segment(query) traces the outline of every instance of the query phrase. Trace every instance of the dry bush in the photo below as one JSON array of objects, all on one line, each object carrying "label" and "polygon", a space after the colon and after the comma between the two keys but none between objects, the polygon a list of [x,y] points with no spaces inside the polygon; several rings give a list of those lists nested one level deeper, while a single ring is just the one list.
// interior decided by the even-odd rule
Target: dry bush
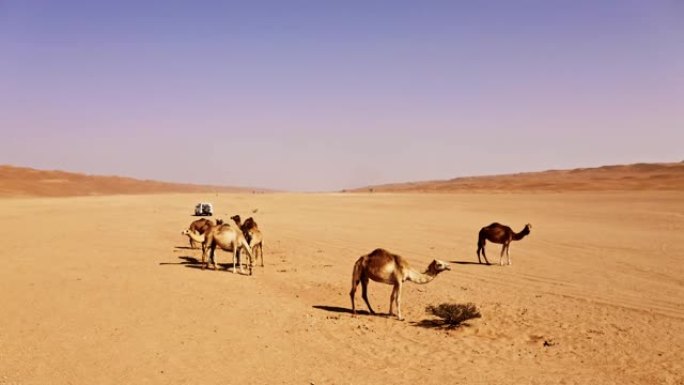
[{"label": "dry bush", "polygon": [[442,319],[446,325],[453,326],[457,326],[468,320],[481,317],[481,315],[475,304],[471,303],[461,304],[455,304],[443,303],[435,307],[431,305],[426,307],[426,311]]}]

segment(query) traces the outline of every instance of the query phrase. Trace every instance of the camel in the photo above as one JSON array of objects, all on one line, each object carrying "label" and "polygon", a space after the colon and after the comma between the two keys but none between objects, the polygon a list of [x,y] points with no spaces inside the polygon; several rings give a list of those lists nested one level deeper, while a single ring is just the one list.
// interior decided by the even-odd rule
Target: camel
[{"label": "camel", "polygon": [[254,260],[261,259],[261,267],[264,267],[263,254],[263,237],[261,232],[258,228],[258,226],[252,217],[247,218],[244,223],[241,222],[241,218],[239,215],[235,215],[231,218],[241,230],[247,241],[254,252]]},{"label": "camel", "polygon": [[394,315],[394,309],[396,304],[396,315],[399,320],[403,320],[401,313],[401,293],[403,281],[410,281],[419,284],[425,284],[431,281],[440,273],[451,268],[447,263],[439,260],[433,260],[423,274],[411,267],[403,257],[392,253],[380,248],[374,250],[369,254],[361,256],[355,263],[352,278],[352,285],[350,293],[353,314],[356,314],[355,303],[355,294],[358,284],[362,284],[362,296],[371,314],[375,314],[368,300],[367,289],[369,279],[394,286],[390,299],[389,315]]},{"label": "camel", "polygon": [[488,265],[490,264],[487,259],[485,251],[485,244],[487,240],[491,242],[503,245],[501,250],[500,259],[500,265],[503,266],[503,257],[504,251],[506,252],[508,265],[511,265],[511,261],[509,253],[509,248],[511,241],[517,241],[522,239],[530,233],[531,228],[531,224],[526,224],[524,228],[519,233],[515,233],[510,227],[495,222],[481,229],[479,233],[477,254],[479,263],[482,263],[480,257],[480,251]]},{"label": "camel", "polygon": [[243,267],[238,254],[239,249],[245,249],[249,256],[249,275],[252,275],[253,261],[253,254],[251,248],[240,230],[228,224],[223,224],[212,227],[207,233],[201,235],[196,232],[189,229],[182,232],[196,242],[202,243],[202,269],[209,265],[206,261],[207,250],[210,250],[210,260],[215,271],[217,267],[214,256],[215,250],[217,246],[226,251],[232,251],[233,255],[233,273],[236,273],[236,266],[239,266],[240,272],[244,273]]},{"label": "camel", "polygon": [[[204,234],[207,230],[215,225],[211,220],[205,218],[201,218],[194,221],[189,225],[188,229],[193,231],[199,234]],[[189,238],[190,246],[193,250],[197,248],[197,243],[192,238],[188,237]]]},{"label": "camel", "polygon": [[242,224],[240,215],[235,215],[230,218],[236,223],[238,227],[241,227]]},{"label": "camel", "polygon": [[[211,228],[217,225],[223,224],[223,220],[217,218],[216,223],[210,220],[205,218],[201,218],[194,221],[189,225],[188,229],[193,231],[201,235],[207,232]],[[188,237],[189,238],[190,246],[193,250],[197,248],[197,243],[192,238]]]},{"label": "camel", "polygon": [[247,229],[258,228],[258,226],[252,217],[250,217],[246,219],[242,225],[242,227],[244,227]]}]

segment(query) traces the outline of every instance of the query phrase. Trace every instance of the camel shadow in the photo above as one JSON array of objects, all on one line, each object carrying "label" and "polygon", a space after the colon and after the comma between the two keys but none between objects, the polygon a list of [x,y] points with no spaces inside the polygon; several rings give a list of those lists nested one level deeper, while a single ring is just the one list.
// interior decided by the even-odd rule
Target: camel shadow
[{"label": "camel shadow", "polygon": [[159,265],[183,265],[190,266],[195,265],[200,266],[203,264],[197,258],[190,256],[179,256],[178,259],[182,260],[178,262],[160,262]]},{"label": "camel shadow", "polygon": [[[232,263],[217,263],[217,271],[226,271],[230,270],[231,273],[234,266],[234,264]],[[197,264],[185,264],[186,269],[187,268],[200,269],[209,270],[213,270],[213,267],[205,267],[199,260]]]},{"label": "camel shadow", "polygon": [[[214,270],[210,267],[206,267],[199,259],[191,256],[179,256],[178,259],[182,260],[178,262],[160,262],[159,265],[182,265],[188,268],[199,269]],[[234,267],[233,263],[217,263],[219,270],[230,270]]]},{"label": "camel shadow", "polygon": [[[348,308],[339,307],[333,306],[319,305],[315,305],[311,307],[321,310],[338,313],[343,313],[352,314],[352,310]],[[357,314],[364,315],[369,315],[371,314],[367,311],[363,310],[357,310]]]},{"label": "camel shadow", "polygon": [[201,250],[198,248],[193,248],[189,246],[176,246],[173,248],[177,249],[188,250]]},{"label": "camel shadow", "polygon": [[482,263],[470,261],[450,261],[450,263],[462,265],[478,265],[487,266],[491,266],[491,264]]}]

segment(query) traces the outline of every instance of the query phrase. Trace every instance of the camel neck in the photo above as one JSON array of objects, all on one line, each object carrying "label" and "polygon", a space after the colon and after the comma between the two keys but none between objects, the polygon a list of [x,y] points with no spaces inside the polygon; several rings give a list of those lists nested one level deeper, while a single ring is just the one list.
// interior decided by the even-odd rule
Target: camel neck
[{"label": "camel neck", "polygon": [[515,233],[513,236],[513,240],[520,240],[529,234],[529,229],[526,227],[518,233]]},{"label": "camel neck", "polygon": [[186,234],[192,239],[192,240],[199,243],[203,243],[205,240],[206,239],[204,233],[203,235],[199,235],[191,231]]},{"label": "camel neck", "polygon": [[435,278],[436,274],[428,269],[423,274],[417,271],[410,268],[407,280],[419,284],[424,284],[429,282]]}]

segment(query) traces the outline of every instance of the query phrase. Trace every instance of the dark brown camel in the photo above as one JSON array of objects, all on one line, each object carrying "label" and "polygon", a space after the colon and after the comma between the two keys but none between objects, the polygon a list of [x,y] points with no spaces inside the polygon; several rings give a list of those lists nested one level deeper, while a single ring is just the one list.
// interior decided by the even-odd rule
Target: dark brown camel
[{"label": "dark brown camel", "polygon": [[256,228],[258,228],[258,226],[252,217],[248,217],[244,222],[242,226],[243,227],[248,230]]},{"label": "dark brown camel", "polygon": [[515,233],[510,227],[495,222],[481,229],[479,233],[477,254],[479,263],[481,263],[480,252],[488,265],[490,264],[487,259],[485,251],[485,244],[487,240],[491,242],[503,245],[500,256],[500,265],[503,265],[503,255],[505,250],[509,266],[511,263],[509,252],[509,248],[511,241],[517,241],[522,239],[530,233],[531,228],[531,224],[526,224],[524,228],[519,233]]},{"label": "dark brown camel", "polygon": [[230,218],[236,223],[238,227],[241,227],[242,225],[241,219],[240,215],[235,215]]}]

